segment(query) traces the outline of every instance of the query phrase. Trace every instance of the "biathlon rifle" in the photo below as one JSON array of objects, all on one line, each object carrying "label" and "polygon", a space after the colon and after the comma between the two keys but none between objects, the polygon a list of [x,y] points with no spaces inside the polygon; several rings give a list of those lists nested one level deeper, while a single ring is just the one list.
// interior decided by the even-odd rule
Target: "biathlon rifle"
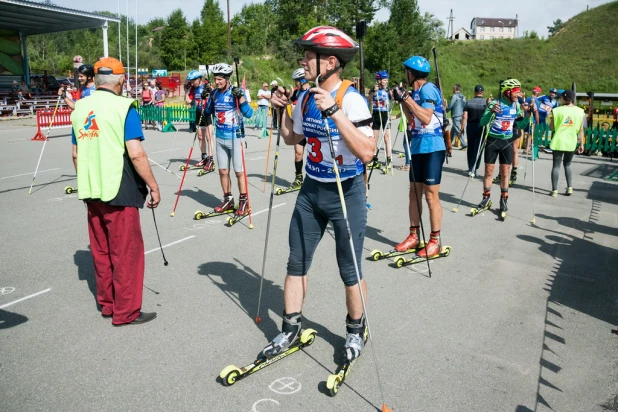
[{"label": "biathlon rifle", "polygon": [[452,145],[449,132],[447,132],[446,127],[448,124],[446,118],[446,107],[444,97],[439,70],[437,58],[437,50],[434,46],[432,49],[434,60],[434,64],[436,68],[437,84],[438,89],[439,89],[442,96],[442,102],[444,110],[443,122],[442,126],[443,132],[443,137],[447,150],[447,154],[445,157],[446,162],[448,165],[448,156],[452,151]]}]

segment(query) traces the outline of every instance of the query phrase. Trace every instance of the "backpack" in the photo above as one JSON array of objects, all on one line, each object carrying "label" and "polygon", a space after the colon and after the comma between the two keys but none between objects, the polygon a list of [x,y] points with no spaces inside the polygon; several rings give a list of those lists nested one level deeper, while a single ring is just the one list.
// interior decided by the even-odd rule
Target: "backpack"
[{"label": "backpack", "polygon": [[[351,80],[343,79],[341,84],[335,96],[335,101],[337,105],[341,108],[343,107],[343,99],[345,95],[350,87],[354,87],[354,84]],[[364,126],[370,126],[372,123],[372,118],[368,118],[368,119],[356,122],[352,122],[354,126],[358,128]],[[311,93],[308,92],[304,95],[301,107],[302,107],[302,112],[305,113],[307,101]]]}]

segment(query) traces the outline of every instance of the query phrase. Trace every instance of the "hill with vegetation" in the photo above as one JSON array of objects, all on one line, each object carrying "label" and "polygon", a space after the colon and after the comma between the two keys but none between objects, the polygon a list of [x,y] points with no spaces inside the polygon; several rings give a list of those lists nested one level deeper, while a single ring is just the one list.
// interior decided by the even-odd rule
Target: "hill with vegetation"
[{"label": "hill with vegetation", "polygon": [[496,93],[501,79],[512,77],[519,79],[527,90],[538,84],[545,91],[552,87],[567,89],[575,81],[578,91],[590,91],[612,93],[618,93],[618,0],[581,13],[568,20],[557,33],[547,39],[530,38],[477,41],[464,41],[444,44],[440,49],[440,68],[443,83],[447,89],[453,84],[458,83],[463,86],[465,94],[470,95],[475,85],[479,83],[483,84],[489,92]]}]

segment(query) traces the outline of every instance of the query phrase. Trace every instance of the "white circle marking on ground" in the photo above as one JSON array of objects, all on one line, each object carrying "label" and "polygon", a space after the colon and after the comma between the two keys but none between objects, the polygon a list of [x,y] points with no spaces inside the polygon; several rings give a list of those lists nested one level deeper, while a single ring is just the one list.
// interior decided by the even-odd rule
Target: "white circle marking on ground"
[{"label": "white circle marking on ground", "polygon": [[259,412],[257,409],[257,407],[260,403],[265,402],[273,402],[277,405],[280,405],[278,401],[271,399],[262,399],[255,402],[252,407],[252,412]]},{"label": "white circle marking on ground", "polygon": [[288,395],[293,394],[301,390],[301,383],[294,378],[290,377],[284,377],[278,379],[274,381],[269,385],[269,389],[278,394],[284,395]]}]

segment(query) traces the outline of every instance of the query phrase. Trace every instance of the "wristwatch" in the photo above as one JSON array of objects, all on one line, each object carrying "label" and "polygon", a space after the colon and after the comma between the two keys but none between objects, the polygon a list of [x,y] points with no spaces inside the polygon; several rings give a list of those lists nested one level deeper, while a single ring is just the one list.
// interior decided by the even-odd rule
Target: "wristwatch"
[{"label": "wristwatch", "polygon": [[322,112],[323,116],[326,117],[330,117],[340,109],[337,103],[334,104],[334,105],[327,109]]}]

